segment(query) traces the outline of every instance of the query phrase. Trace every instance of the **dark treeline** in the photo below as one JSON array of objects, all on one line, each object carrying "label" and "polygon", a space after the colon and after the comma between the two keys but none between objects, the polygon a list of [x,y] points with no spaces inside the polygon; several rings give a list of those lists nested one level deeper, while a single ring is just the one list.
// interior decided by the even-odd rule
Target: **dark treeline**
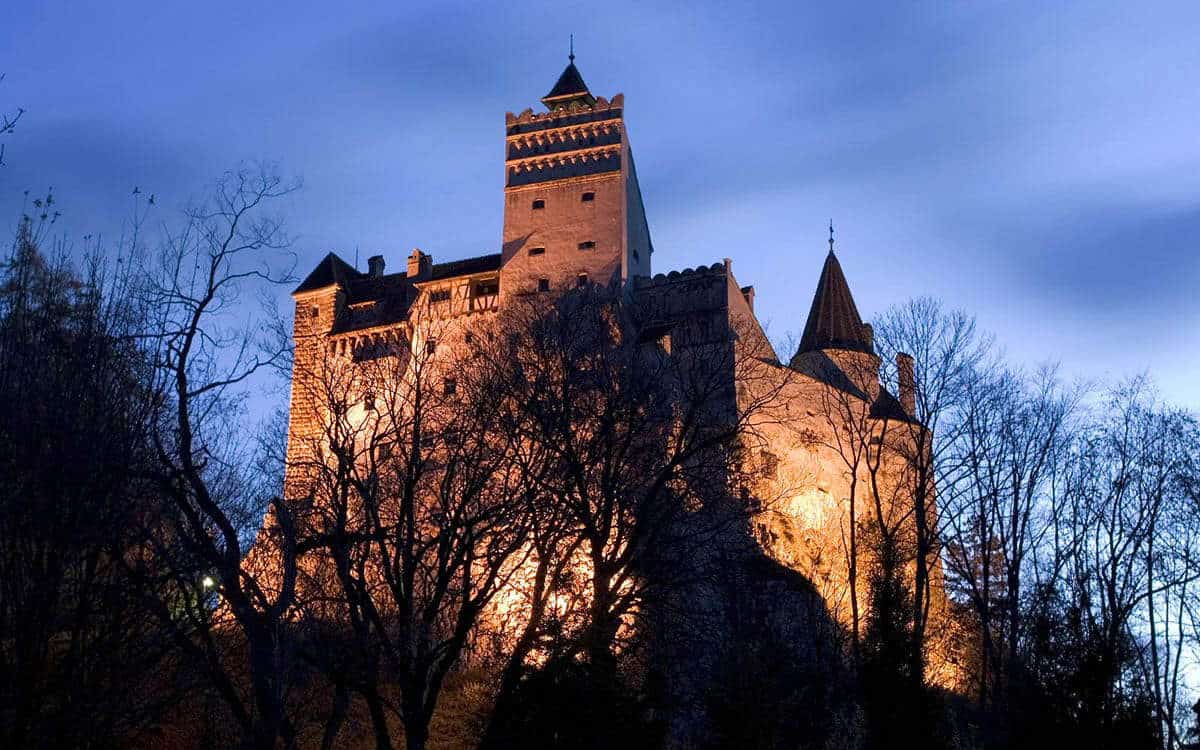
[{"label": "dark treeline", "polygon": [[[918,386],[911,421],[868,421],[831,395],[825,415],[849,436],[838,444],[854,486],[844,564],[856,582],[849,626],[789,615],[787,635],[761,627],[743,583],[765,577],[800,601],[816,600],[803,577],[729,562],[754,515],[776,512],[771,497],[750,497],[764,472],[754,449],[787,378],[745,331],[655,330],[608,289],[583,289],[553,302],[529,299],[455,349],[388,340],[345,359],[292,360],[290,321],[253,305],[288,282],[288,239],[275,207],[296,187],[265,168],[226,173],[206,201],[165,222],[162,236],[147,240],[140,216],[121,245],[73,262],[52,237],[54,212],[45,198],[22,220],[0,277],[0,747],[463,747],[1030,748],[1182,748],[1196,742],[1192,684],[1200,627],[1200,435],[1194,415],[1162,403],[1144,377],[1107,387],[1066,384],[1052,367],[1028,371],[1008,365],[969,317],[920,299],[891,310],[875,327],[884,363],[910,353]],[[249,399],[281,398],[289,378],[308,395],[314,427],[283,459],[286,415],[254,424]],[[879,512],[879,445],[906,445],[901,515]],[[304,497],[281,500],[284,473]],[[894,393],[907,373],[884,369]],[[449,339],[431,319],[422,336]]]}]

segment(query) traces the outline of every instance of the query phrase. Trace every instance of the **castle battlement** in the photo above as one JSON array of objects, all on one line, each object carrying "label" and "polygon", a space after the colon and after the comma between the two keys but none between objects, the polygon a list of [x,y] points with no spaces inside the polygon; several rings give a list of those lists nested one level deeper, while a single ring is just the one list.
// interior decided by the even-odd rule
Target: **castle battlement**
[{"label": "castle battlement", "polygon": [[610,101],[602,97],[596,97],[591,105],[580,101],[573,101],[560,108],[536,114],[532,108],[527,108],[518,114],[506,113],[506,124],[509,136],[541,130],[621,118],[624,105],[624,94],[617,94]]}]

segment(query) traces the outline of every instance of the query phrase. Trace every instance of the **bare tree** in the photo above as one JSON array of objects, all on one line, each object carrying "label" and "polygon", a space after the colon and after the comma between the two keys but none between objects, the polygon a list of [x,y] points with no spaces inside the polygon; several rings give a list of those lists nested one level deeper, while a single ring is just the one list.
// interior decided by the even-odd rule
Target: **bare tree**
[{"label": "bare tree", "polygon": [[272,749],[281,738],[291,746],[296,732],[285,711],[289,652],[287,628],[295,597],[296,557],[290,510],[277,500],[271,503],[276,524],[275,575],[269,579],[242,565],[248,544],[265,508],[269,491],[240,470],[251,461],[252,446],[236,437],[243,433],[240,408],[247,383],[280,361],[286,352],[276,347],[263,348],[259,329],[247,315],[245,292],[284,283],[289,275],[271,270],[288,241],[280,220],[269,213],[273,203],[296,189],[267,167],[231,171],[218,180],[209,202],[188,210],[181,230],[168,233],[140,295],[147,324],[140,338],[156,372],[153,385],[155,466],[152,475],[165,507],[143,530],[147,555],[136,570],[144,576],[169,579],[174,591],[191,593],[155,602],[157,615],[183,654],[201,664],[241,730],[247,745]]},{"label": "bare tree", "polygon": [[[1069,524],[1072,553],[1067,583],[1077,600],[1090,603],[1084,612],[1098,650],[1101,684],[1096,713],[1115,716],[1121,685],[1132,678],[1125,665],[1135,657],[1130,646],[1145,636],[1149,653],[1143,657],[1164,745],[1171,746],[1179,742],[1175,703],[1178,697],[1172,674],[1178,667],[1163,619],[1171,617],[1172,603],[1200,573],[1192,560],[1193,552],[1177,545],[1187,541],[1193,508],[1184,494],[1183,470],[1191,465],[1195,438],[1194,423],[1184,415],[1159,408],[1145,379],[1136,379],[1115,388],[1104,406],[1104,411],[1079,444],[1079,464],[1069,488]],[[1144,633],[1139,629],[1138,612],[1144,612]],[[1173,526],[1180,519],[1186,526]]]},{"label": "bare tree", "polygon": [[978,680],[978,701],[986,707],[992,687],[1003,688],[1013,671],[1023,635],[1027,576],[1038,573],[1032,565],[1055,531],[1052,493],[1073,434],[1071,421],[1079,394],[1062,390],[1054,370],[1046,367],[1031,380],[1018,373],[979,371],[968,384],[965,402],[960,405],[961,428],[950,455],[957,472],[946,476],[955,480],[940,491],[944,559],[955,590],[969,603],[977,621],[981,659]]},{"label": "bare tree", "polygon": [[751,466],[746,457],[756,444],[755,428],[788,381],[787,373],[766,350],[765,340],[728,323],[693,319],[667,324],[642,317],[643,311],[623,303],[619,292],[592,287],[558,298],[518,298],[508,313],[510,344],[517,364],[510,390],[507,430],[539,451],[525,478],[534,482],[533,495],[548,504],[571,541],[559,547],[559,554],[579,554],[578,573],[587,584],[579,633],[559,642],[558,659],[581,659],[604,680],[614,678],[618,656],[631,650],[635,638],[649,630],[648,614],[673,607],[671,591],[711,575],[708,565],[746,529]]},{"label": "bare tree", "polygon": [[[10,135],[14,131],[17,124],[24,114],[25,110],[19,107],[14,113],[10,112],[0,112],[0,136]],[[0,166],[4,166],[5,144],[0,143]],[[5,74],[0,73],[0,83],[4,82]]]},{"label": "bare tree", "polygon": [[915,675],[923,674],[927,625],[932,601],[931,588],[940,551],[935,500],[937,488],[952,481],[942,473],[954,471],[954,464],[947,454],[957,439],[959,427],[958,413],[974,371],[986,367],[992,356],[990,338],[977,333],[974,320],[963,312],[945,312],[937,301],[920,297],[888,312],[876,327],[876,340],[884,365],[884,382],[899,392],[903,389],[897,356],[907,354],[911,359],[915,384],[910,419],[895,424],[905,435],[896,444],[906,457],[914,536],[914,564],[912,613],[913,635],[911,667]]},{"label": "bare tree", "polygon": [[[413,308],[406,326],[375,336],[344,356],[323,357],[311,364],[317,371],[297,381],[311,383],[321,426],[307,450],[312,462],[295,469],[309,478],[300,544],[328,563],[308,567],[305,584],[337,595],[319,616],[349,624],[353,670],[348,685],[363,696],[370,712],[377,748],[391,748],[388,714],[400,715],[407,747],[423,749],[445,680],[473,642],[493,600],[528,558],[531,515],[522,465],[512,459],[517,437],[503,429],[499,383],[506,358],[486,350],[497,338],[474,328],[472,343],[447,344],[456,322],[432,318],[422,297]],[[398,687],[399,701],[390,701],[387,688],[393,677]],[[331,664],[332,672],[345,671],[346,664]]]}]

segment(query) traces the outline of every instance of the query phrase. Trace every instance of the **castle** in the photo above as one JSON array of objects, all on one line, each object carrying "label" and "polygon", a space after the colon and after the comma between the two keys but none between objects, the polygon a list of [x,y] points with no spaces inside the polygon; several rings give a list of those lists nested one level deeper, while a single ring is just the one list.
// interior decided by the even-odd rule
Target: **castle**
[{"label": "castle", "polygon": [[[436,264],[431,254],[413,249],[402,271],[388,273],[382,256],[371,257],[364,273],[330,252],[295,290],[295,371],[291,397],[285,498],[309,496],[303,466],[319,433],[322,399],[308,378],[325,361],[368,362],[382,348],[398,346],[416,352],[463,346],[483,324],[530,295],[550,297],[593,284],[617,289],[655,320],[673,347],[686,347],[696,330],[738,329],[740,347],[753,349],[777,377],[782,397],[775,417],[760,424],[761,442],[752,458],[765,468],[754,496],[774,498],[770,509],[755,520],[752,534],[765,559],[807,577],[833,619],[847,626],[863,607],[865,580],[852,585],[846,569],[846,539],[860,519],[872,511],[867,488],[894,503],[907,480],[902,450],[888,451],[892,441],[914,428],[915,381],[911,357],[897,357],[899,392],[894,396],[880,383],[880,365],[870,328],[861,319],[831,242],[797,351],[780,358],[754,316],[755,288],[737,283],[730,260],[664,274],[651,271],[654,251],[624,116],[624,96],[596,97],[587,88],[572,59],[543,101],[547,111],[506,114],[504,209],[500,252]],[[857,438],[866,459],[845,448]],[[889,517],[903,517],[905,509],[888,508]]]}]

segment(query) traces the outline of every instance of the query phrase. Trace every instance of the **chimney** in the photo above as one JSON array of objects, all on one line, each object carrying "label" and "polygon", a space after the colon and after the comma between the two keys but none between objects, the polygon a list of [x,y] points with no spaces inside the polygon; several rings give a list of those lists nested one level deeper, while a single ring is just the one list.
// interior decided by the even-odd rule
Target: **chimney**
[{"label": "chimney", "polygon": [[429,279],[432,274],[432,257],[424,253],[419,248],[414,248],[407,262],[407,279],[410,281],[423,281]]},{"label": "chimney", "polygon": [[755,291],[753,286],[742,287],[741,291],[746,302],[752,313],[754,310]]},{"label": "chimney", "polygon": [[906,353],[901,352],[896,354],[896,364],[898,377],[899,395],[900,402],[906,413],[911,416],[915,416],[916,385],[914,360],[912,356]]},{"label": "chimney", "polygon": [[379,277],[383,276],[385,267],[385,261],[383,255],[376,255],[370,257],[368,260],[369,275],[373,277]]}]

